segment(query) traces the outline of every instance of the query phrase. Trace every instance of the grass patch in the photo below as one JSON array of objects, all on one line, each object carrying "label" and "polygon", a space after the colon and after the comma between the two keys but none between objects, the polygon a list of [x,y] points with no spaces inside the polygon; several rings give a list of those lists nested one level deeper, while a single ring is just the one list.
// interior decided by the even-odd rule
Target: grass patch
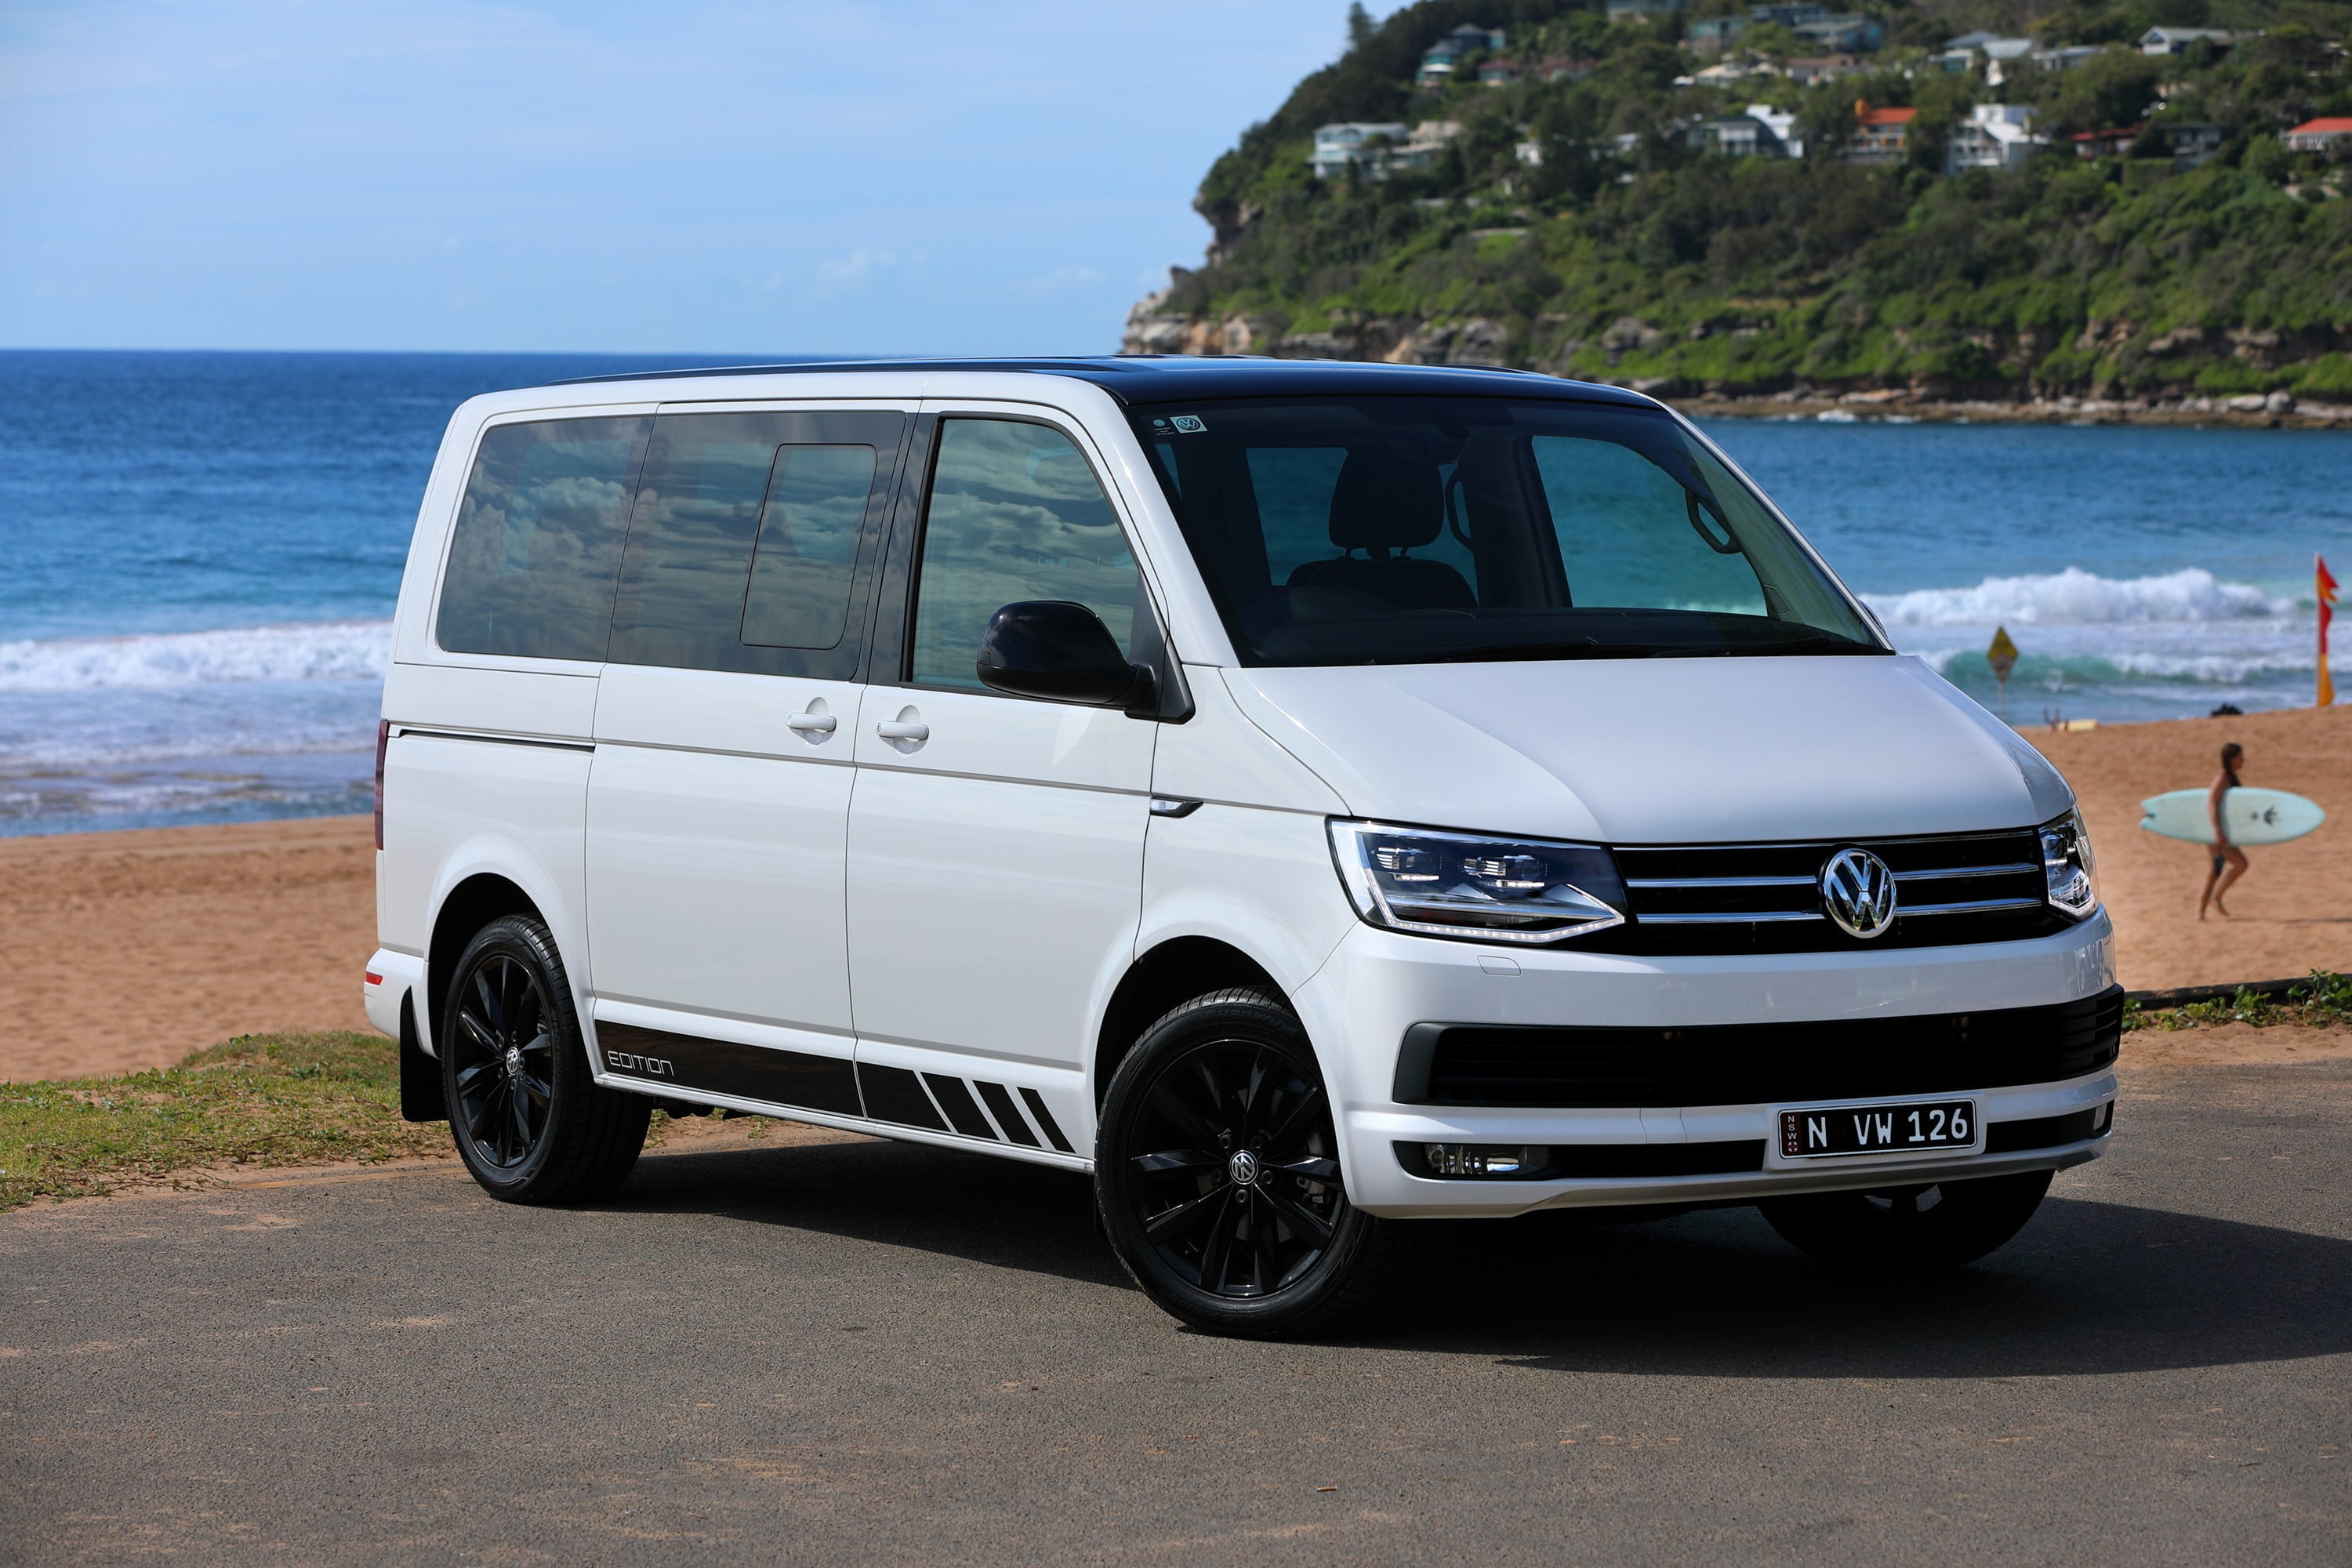
[{"label": "grass patch", "polygon": [[404,1122],[400,1119],[396,1046],[380,1035],[352,1033],[248,1035],[193,1053],[177,1067],[116,1077],[0,1085],[0,1211],[36,1202],[100,1194],[130,1185],[165,1183],[199,1167],[221,1165],[278,1166],[337,1162],[379,1163],[448,1152],[446,1124]]},{"label": "grass patch", "polygon": [[2280,1026],[2316,1026],[2352,1024],[2352,976],[2315,969],[2283,998],[2259,994],[2242,986],[2231,998],[2216,998],[2171,1009],[2144,1010],[2135,1002],[2126,1000],[2123,1027],[2127,1031],[2143,1028],[2173,1031],[2239,1023],[2259,1027]]}]

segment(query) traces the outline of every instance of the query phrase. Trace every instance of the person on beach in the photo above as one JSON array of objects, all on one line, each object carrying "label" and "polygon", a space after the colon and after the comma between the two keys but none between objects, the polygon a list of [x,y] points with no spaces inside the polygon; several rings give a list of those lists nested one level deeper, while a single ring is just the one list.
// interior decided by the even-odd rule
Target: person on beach
[{"label": "person on beach", "polygon": [[2205,921],[2208,903],[2226,919],[2231,918],[2223,900],[2224,893],[2245,874],[2250,865],[2242,850],[2229,839],[2224,815],[2227,792],[2242,784],[2238,771],[2244,755],[2242,746],[2233,742],[2224,745],[2221,753],[2221,770],[2209,791],[2209,813],[2215,835],[2214,849],[2205,887],[2200,900],[2199,920]]}]

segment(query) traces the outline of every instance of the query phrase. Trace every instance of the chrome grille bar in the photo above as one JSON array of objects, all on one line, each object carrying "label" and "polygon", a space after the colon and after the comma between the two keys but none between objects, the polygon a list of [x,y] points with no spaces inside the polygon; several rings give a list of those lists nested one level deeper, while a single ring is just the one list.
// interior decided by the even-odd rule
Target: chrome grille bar
[{"label": "chrome grille bar", "polygon": [[1967,879],[2038,873],[2045,868],[2031,862],[1982,867],[1969,867],[1897,872],[1893,875],[1898,884],[1934,880]]},{"label": "chrome grille bar", "polygon": [[1895,912],[1898,917],[1988,912],[2007,910],[2033,909],[2042,907],[2044,900],[2036,897],[1947,902],[1930,905],[1897,905]]},{"label": "chrome grille bar", "polygon": [[1727,876],[1724,877],[1627,879],[1624,885],[1630,889],[1696,889],[1780,887],[1813,887],[1818,879],[1811,876]]},{"label": "chrome grille bar", "polygon": [[1637,913],[1637,922],[1645,925],[1737,924],[1808,921],[1820,921],[1825,918],[1817,911],[1768,910],[1667,913]]}]

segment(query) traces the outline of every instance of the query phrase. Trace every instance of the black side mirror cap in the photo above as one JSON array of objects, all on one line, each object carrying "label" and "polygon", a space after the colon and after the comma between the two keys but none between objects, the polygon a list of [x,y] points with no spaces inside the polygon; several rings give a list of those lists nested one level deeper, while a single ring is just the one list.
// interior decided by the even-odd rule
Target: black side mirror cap
[{"label": "black side mirror cap", "polygon": [[1066,601],[1024,601],[1004,605],[991,619],[981,643],[975,671],[985,688],[1012,695],[1093,706],[1132,708],[1153,701],[1154,680],[1148,668],[1130,663],[1106,625],[1087,606]]}]

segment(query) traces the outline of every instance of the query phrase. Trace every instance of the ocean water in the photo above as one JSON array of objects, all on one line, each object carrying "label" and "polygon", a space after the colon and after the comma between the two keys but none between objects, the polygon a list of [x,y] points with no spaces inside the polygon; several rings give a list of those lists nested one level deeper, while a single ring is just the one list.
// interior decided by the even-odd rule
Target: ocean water
[{"label": "ocean water", "polygon": [[[0,352],[0,836],[363,810],[388,617],[422,488],[447,415],[467,395],[572,375],[756,358]],[[1727,421],[1710,430],[1775,496],[1907,650],[1919,653],[1990,706],[1999,700],[1982,651],[2001,625],[2023,650],[2005,699],[2011,721],[2030,726],[2053,710],[2109,721],[2203,714],[2223,701],[2249,710],[2309,702],[2314,675],[2312,553],[2352,569],[2352,434]]]}]

